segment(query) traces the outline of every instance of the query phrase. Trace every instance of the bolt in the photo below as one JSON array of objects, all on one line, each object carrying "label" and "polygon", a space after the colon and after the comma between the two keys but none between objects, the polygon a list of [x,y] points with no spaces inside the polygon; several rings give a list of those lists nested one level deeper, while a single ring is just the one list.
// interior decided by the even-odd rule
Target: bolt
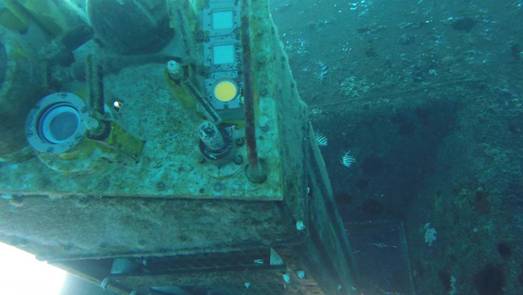
[{"label": "bolt", "polygon": [[270,120],[267,116],[263,115],[259,117],[259,125],[261,131],[266,132],[270,130]]},{"label": "bolt", "polygon": [[173,60],[171,60],[167,62],[166,66],[167,72],[170,78],[175,81],[180,81],[183,77],[184,73],[183,72],[183,67],[177,62]]},{"label": "bolt", "polygon": [[223,183],[219,182],[218,182],[213,185],[213,189],[218,192],[223,191],[225,189],[225,185]]},{"label": "bolt", "polygon": [[241,165],[243,162],[243,157],[240,155],[236,155],[233,160],[234,163],[238,165]]},{"label": "bolt", "polygon": [[241,138],[237,138],[235,141],[235,142],[237,146],[242,146],[245,142],[245,140],[242,136]]}]

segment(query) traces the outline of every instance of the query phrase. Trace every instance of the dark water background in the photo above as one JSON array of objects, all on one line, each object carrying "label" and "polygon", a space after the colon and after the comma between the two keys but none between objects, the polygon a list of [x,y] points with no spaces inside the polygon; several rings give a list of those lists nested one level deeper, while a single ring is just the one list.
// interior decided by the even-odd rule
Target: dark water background
[{"label": "dark water background", "polygon": [[[328,137],[328,145],[322,149],[341,210],[349,232],[359,245],[359,236],[351,231],[351,227],[358,231],[362,224],[404,224],[408,252],[402,263],[410,266],[410,275],[417,294],[523,294],[523,180],[522,176],[523,120],[523,2],[514,0],[459,1],[399,0],[379,1],[301,0],[273,1],[273,14],[286,47],[302,98],[311,106],[311,119],[318,132]],[[367,294],[394,294],[386,292],[412,292],[394,283],[391,276],[375,284],[369,283]],[[393,235],[376,235],[372,244],[395,247]],[[348,169],[340,164],[340,157],[350,149],[357,162]],[[430,247],[424,239],[427,224],[437,231],[437,237]],[[382,266],[376,264],[375,273],[386,271],[393,263],[384,262]],[[367,272],[362,275],[385,277]]]}]

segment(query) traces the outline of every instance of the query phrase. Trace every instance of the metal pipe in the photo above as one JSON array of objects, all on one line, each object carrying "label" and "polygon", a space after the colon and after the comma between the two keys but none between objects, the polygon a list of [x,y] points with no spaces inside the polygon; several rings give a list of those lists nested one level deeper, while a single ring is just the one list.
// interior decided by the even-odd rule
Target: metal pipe
[{"label": "metal pipe", "polygon": [[92,54],[87,56],[86,63],[86,77],[88,85],[89,95],[88,100],[89,110],[93,116],[98,122],[99,125],[89,131],[89,137],[93,139],[102,140],[106,138],[110,132],[111,126],[110,122],[106,121],[104,117],[105,113],[105,97],[104,92],[103,69],[101,65]]},{"label": "metal pipe", "polygon": [[248,155],[247,176],[251,182],[260,183],[264,182],[267,177],[260,160],[258,156],[256,137],[256,132],[254,108],[254,93],[252,75],[250,33],[250,21],[249,17],[250,11],[250,0],[243,0],[242,3],[241,30],[241,41],[243,53],[242,59],[243,67],[244,99],[245,127],[245,132],[247,151]]},{"label": "metal pipe", "polygon": [[91,110],[100,114],[103,115],[105,111],[104,104],[104,94],[103,75],[103,71],[101,65],[97,62],[92,54],[88,55],[86,60],[87,72],[87,78],[89,94],[89,106]]},{"label": "metal pipe", "polygon": [[212,106],[208,100],[206,100],[200,92],[194,85],[190,80],[187,80],[181,83],[183,83],[187,86],[190,92],[195,96],[202,107],[208,120],[215,124],[219,124],[223,121],[222,120],[220,116]]}]

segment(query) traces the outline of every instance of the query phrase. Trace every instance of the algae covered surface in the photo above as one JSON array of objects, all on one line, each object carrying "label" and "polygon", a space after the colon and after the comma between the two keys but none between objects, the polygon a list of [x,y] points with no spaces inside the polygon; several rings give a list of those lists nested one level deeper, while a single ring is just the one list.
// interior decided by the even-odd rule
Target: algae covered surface
[{"label": "algae covered surface", "polygon": [[[106,77],[106,95],[109,100],[120,100],[124,106],[121,111],[115,114],[115,121],[124,126],[129,133],[144,141],[143,155],[137,160],[126,158],[119,161],[103,163],[100,168],[85,172],[69,173],[65,178],[63,173],[57,172],[44,165],[37,159],[5,166],[0,173],[0,180],[6,185],[2,188],[15,194],[47,193],[55,196],[71,195],[168,197],[177,196],[187,198],[205,199],[212,198],[249,198],[261,200],[277,200],[283,198],[280,189],[281,178],[279,153],[273,146],[279,140],[277,126],[267,126],[263,131],[259,131],[261,152],[267,154],[267,164],[273,173],[269,174],[268,185],[260,188],[245,180],[243,166],[232,163],[220,168],[201,161],[202,155],[196,148],[198,140],[189,140],[197,129],[200,118],[186,109],[170,92],[162,64],[147,64],[127,68]],[[274,121],[275,106],[268,97],[260,106],[260,114],[268,121]],[[245,146],[239,148],[239,154],[246,160]]]},{"label": "algae covered surface", "polygon": [[[448,0],[271,0],[270,10],[278,29],[273,28],[261,1],[253,0],[250,35],[254,88],[256,95],[256,142],[268,177],[262,185],[251,182],[246,175],[248,159],[243,123],[231,129],[236,158],[222,165],[203,156],[197,131],[203,119],[199,110],[186,106],[166,71],[163,51],[114,61],[114,68],[104,74],[105,108],[112,121],[144,146],[128,148],[140,152],[140,157],[85,155],[81,162],[65,158],[79,155],[28,157],[12,163],[0,163],[2,234],[6,241],[36,253],[43,258],[140,256],[144,253],[178,255],[250,242],[272,247],[275,241],[286,241],[292,233],[319,230],[311,239],[332,243],[324,235],[340,228],[313,218],[316,212],[337,221],[336,208],[340,211],[351,250],[337,252],[320,249],[308,259],[331,258],[334,264],[346,265],[335,254],[347,253],[354,275],[347,290],[329,285],[341,294],[436,294],[523,295],[523,0],[452,1]],[[166,46],[192,63],[196,59],[195,74],[208,74],[201,66],[199,43],[208,41],[204,33],[197,29],[198,16],[189,23],[175,17],[168,22],[144,18],[143,24],[184,26],[164,35],[145,34],[163,45],[173,36],[180,48]],[[317,193],[330,195],[330,185],[318,190],[310,179],[314,173],[327,179],[322,165],[312,165],[308,156],[311,137],[315,138],[328,170],[337,206],[314,197]],[[54,75],[57,91],[73,91],[84,98],[87,90],[60,65]],[[94,39],[75,53],[78,57],[93,48],[111,63],[110,37]],[[179,15],[208,1],[145,1],[153,12],[153,3],[187,4]],[[236,274],[216,271],[216,276],[235,276],[236,288],[250,292],[251,282]],[[146,51],[157,45],[124,35],[124,39]],[[289,275],[283,272],[271,283],[287,289]],[[0,63],[0,86],[10,77],[1,71],[10,64]],[[132,28],[123,19],[114,25],[124,31]],[[85,0],[69,0],[84,11]],[[159,11],[160,19],[169,19],[165,9]],[[6,60],[6,52],[0,51],[0,60]],[[118,5],[136,1],[114,1]]]},{"label": "algae covered surface", "polygon": [[[321,148],[329,170],[337,200],[351,236],[351,223],[392,221],[404,223],[412,281],[416,294],[523,294],[523,184],[522,180],[523,66],[522,60],[523,30],[521,23],[523,9],[521,1],[348,1],[326,0],[294,1],[273,1],[272,10],[290,59],[302,98],[310,105],[314,127],[323,139]],[[366,290],[370,294],[393,294],[395,283],[385,283]],[[340,160],[348,150],[356,161],[347,169]],[[383,240],[383,246],[396,246]]]}]

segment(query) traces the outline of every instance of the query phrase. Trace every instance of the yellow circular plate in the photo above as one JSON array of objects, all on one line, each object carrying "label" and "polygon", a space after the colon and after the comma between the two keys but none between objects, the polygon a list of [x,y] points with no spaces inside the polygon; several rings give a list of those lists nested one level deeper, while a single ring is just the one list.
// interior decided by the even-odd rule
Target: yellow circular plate
[{"label": "yellow circular plate", "polygon": [[237,87],[235,83],[231,81],[225,80],[226,81],[221,81],[216,84],[214,88],[214,97],[220,101],[223,102],[228,102],[237,97],[238,91]]}]

